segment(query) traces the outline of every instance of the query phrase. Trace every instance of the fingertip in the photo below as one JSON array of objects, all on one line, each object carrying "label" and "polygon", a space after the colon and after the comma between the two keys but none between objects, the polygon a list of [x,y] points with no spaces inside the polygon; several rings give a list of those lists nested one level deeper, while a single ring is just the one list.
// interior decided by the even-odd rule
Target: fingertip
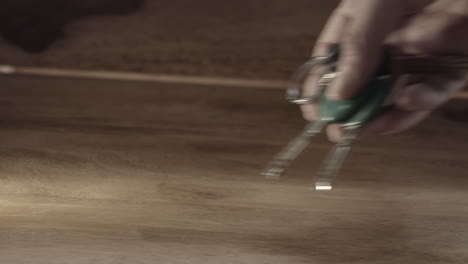
[{"label": "fingertip", "polygon": [[402,132],[411,128],[412,128],[418,124],[430,114],[430,111],[416,111],[414,112],[408,113],[407,117],[405,118],[401,118],[400,120],[396,120],[394,126],[381,133],[383,135],[390,135]]},{"label": "fingertip", "polygon": [[411,96],[406,92],[403,93],[395,99],[395,105],[400,109],[409,110],[409,111],[413,110],[414,106],[412,106],[411,101]]},{"label": "fingertip", "polygon": [[302,115],[305,120],[312,121],[319,119],[318,110],[316,105],[314,104],[310,104],[308,105],[301,105],[300,108],[302,112]]},{"label": "fingertip", "polygon": [[432,84],[424,82],[425,83],[420,83],[409,85],[405,88],[403,92],[395,99],[395,103],[398,108],[403,110],[412,111],[425,111],[432,110],[436,108],[442,104],[450,98],[451,93],[450,89],[445,89],[445,87],[440,87],[440,85]]},{"label": "fingertip", "polygon": [[359,137],[359,139],[368,138],[374,135],[380,134],[383,133],[388,126],[389,119],[388,117],[388,113],[385,113],[375,119],[365,126],[363,128],[360,132]]},{"label": "fingertip", "polygon": [[327,125],[326,132],[328,137],[330,141],[336,143],[340,141],[343,137],[343,130],[340,124],[333,124],[328,126]]},{"label": "fingertip", "polygon": [[395,108],[391,108],[385,112],[366,126],[361,133],[361,137],[368,137],[372,135],[389,135],[397,133],[409,129],[413,127],[420,122],[430,114],[430,111],[408,111],[400,109]]}]

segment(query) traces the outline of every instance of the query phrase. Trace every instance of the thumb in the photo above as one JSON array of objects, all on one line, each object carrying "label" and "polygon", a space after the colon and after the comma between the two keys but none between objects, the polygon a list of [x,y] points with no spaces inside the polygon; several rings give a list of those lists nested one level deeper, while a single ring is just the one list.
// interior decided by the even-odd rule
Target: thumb
[{"label": "thumb", "polygon": [[345,100],[351,98],[357,91],[363,87],[370,77],[375,71],[380,61],[382,49],[382,45],[385,39],[396,27],[402,18],[404,13],[404,1],[397,0],[387,1],[363,0],[348,0],[348,10],[351,16],[349,28],[349,31],[345,33],[341,42],[340,58],[338,62],[337,71],[341,74],[327,90],[327,96],[333,100]]}]

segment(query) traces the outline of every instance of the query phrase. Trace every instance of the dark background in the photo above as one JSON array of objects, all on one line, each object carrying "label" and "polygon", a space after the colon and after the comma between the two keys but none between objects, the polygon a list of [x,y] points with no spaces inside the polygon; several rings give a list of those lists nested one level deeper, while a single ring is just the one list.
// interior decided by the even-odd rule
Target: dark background
[{"label": "dark background", "polygon": [[308,56],[316,38],[327,17],[338,1],[284,0],[247,0],[229,1],[207,0],[58,0],[4,0],[0,10],[1,28],[3,39],[1,43],[0,64],[11,64],[16,65],[146,72],[283,79],[288,77],[292,70]]}]

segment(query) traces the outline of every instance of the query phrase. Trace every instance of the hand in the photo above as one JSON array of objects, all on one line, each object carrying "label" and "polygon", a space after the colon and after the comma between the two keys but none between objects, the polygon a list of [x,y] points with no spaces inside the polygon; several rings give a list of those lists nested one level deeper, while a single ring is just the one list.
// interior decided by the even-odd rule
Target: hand
[{"label": "hand", "polygon": [[[334,100],[345,100],[351,98],[371,77],[379,64],[383,45],[388,43],[401,53],[412,54],[453,55],[468,55],[468,1],[454,0],[439,0],[435,1],[423,0],[344,0],[331,16],[319,38],[314,49],[313,56],[326,55],[329,45],[336,43],[341,43],[340,57],[337,70],[342,74],[328,87],[326,96]],[[360,136],[396,133],[414,126],[428,116],[430,112],[448,100],[458,91],[467,85],[468,78],[467,74],[461,73],[434,75],[403,75],[398,77],[393,88],[389,108],[364,128]],[[311,96],[318,92],[318,79],[321,71],[315,69],[304,82],[304,96]],[[306,120],[314,120],[318,118],[317,104],[300,106]],[[330,125],[326,130],[331,141],[338,141],[341,137],[342,131],[339,125]]]}]

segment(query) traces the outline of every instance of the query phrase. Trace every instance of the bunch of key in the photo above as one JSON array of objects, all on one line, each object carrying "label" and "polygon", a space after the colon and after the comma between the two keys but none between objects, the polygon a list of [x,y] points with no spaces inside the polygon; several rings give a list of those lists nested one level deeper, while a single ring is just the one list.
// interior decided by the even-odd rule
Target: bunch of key
[{"label": "bunch of key", "polygon": [[[338,123],[342,126],[344,133],[341,141],[337,143],[323,163],[316,179],[313,189],[318,190],[331,190],[333,181],[339,172],[351,148],[351,144],[358,135],[360,129],[380,113],[393,85],[394,77],[400,74],[419,73],[444,73],[468,69],[468,62],[466,58],[454,57],[404,56],[391,56],[390,49],[385,47],[383,59],[379,69],[373,77],[352,99],[343,101],[335,101],[328,99],[325,95],[325,91],[330,84],[339,74],[336,70],[336,65],[339,58],[339,44],[330,46],[329,55],[312,58],[300,67],[294,75],[288,88],[286,99],[293,103],[301,105],[318,102],[320,119],[309,122],[298,136],[291,140],[287,146],[275,156],[262,173],[266,178],[279,179],[288,166],[310,145],[312,137],[320,133],[327,125]],[[314,96],[302,96],[302,85],[312,69],[318,66],[324,68],[323,74],[318,83],[321,92]]]}]

